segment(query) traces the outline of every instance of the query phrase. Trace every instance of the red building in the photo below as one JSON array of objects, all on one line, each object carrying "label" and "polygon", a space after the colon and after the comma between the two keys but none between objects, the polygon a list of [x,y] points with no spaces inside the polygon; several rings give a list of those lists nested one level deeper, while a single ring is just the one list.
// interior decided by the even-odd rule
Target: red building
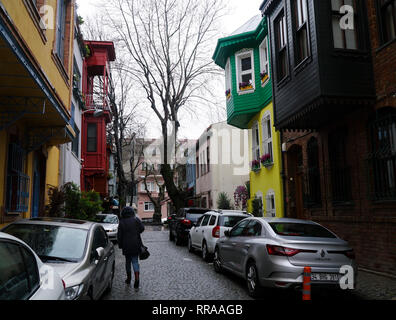
[{"label": "red building", "polygon": [[113,42],[101,41],[85,41],[85,45],[89,48],[89,56],[84,60],[83,81],[83,97],[86,109],[83,113],[82,122],[82,154],[83,164],[81,172],[81,191],[87,191],[94,190],[99,192],[103,198],[108,195],[108,176],[110,149],[107,144],[106,128],[112,119],[112,115],[110,107],[109,96],[110,62],[115,61],[115,50]]}]

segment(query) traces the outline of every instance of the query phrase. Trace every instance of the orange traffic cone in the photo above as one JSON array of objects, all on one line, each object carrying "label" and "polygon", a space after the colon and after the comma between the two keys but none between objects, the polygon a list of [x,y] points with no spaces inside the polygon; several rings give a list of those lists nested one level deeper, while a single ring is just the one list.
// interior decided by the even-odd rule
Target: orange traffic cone
[{"label": "orange traffic cone", "polygon": [[303,282],[303,293],[302,297],[303,301],[310,301],[311,299],[311,267],[304,267]]}]

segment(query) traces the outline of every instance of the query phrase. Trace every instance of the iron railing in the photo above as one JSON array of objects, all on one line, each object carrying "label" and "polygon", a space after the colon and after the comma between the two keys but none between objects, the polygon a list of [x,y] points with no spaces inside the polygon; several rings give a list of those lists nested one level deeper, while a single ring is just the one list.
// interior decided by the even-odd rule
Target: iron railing
[{"label": "iron railing", "polygon": [[88,109],[100,109],[106,111],[111,111],[110,106],[110,100],[108,95],[106,94],[85,94],[85,107]]}]

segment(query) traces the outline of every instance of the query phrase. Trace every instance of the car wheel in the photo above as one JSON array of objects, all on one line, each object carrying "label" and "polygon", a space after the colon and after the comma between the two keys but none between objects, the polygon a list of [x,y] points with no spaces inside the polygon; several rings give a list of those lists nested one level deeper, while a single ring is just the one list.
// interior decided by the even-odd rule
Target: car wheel
[{"label": "car wheel", "polygon": [[209,254],[207,246],[206,241],[204,241],[202,247],[202,257],[204,261],[208,262],[210,259],[210,254]]},{"label": "car wheel", "polygon": [[216,248],[214,254],[214,259],[213,263],[215,272],[220,273],[222,272],[222,266],[220,258],[219,250],[220,249]]},{"label": "car wheel", "polygon": [[192,245],[191,237],[189,235],[188,240],[188,245],[187,243],[188,250],[191,254],[192,253],[195,251]]},{"label": "car wheel", "polygon": [[256,298],[259,294],[261,290],[258,276],[257,268],[254,262],[251,262],[248,266],[246,274],[246,277],[248,292],[251,297]]},{"label": "car wheel", "polygon": [[177,246],[181,246],[182,244],[182,242],[180,238],[176,232],[175,238],[175,242]]}]

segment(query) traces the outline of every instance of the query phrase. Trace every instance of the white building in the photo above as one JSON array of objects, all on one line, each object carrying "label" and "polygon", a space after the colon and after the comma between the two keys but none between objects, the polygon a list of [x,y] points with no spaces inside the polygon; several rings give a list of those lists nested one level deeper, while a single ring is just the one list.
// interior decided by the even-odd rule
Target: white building
[{"label": "white building", "polygon": [[217,200],[220,193],[225,192],[231,200],[231,205],[234,205],[234,193],[237,187],[246,183],[249,179],[249,159],[242,156],[248,153],[248,131],[238,129],[229,125],[225,122],[221,122],[212,125],[202,134],[197,143],[196,154],[196,198],[199,199],[197,204],[201,207],[217,209]]}]

